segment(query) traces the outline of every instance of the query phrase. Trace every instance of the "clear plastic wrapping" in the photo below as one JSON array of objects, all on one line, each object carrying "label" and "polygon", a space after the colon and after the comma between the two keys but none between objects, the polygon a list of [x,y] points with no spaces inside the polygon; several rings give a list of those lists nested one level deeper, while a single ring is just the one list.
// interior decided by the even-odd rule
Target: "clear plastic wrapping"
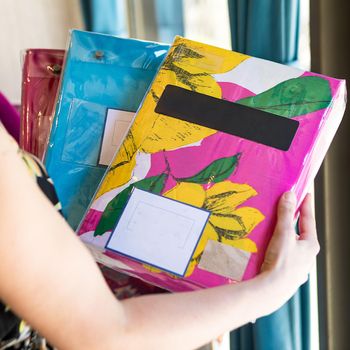
[{"label": "clear plastic wrapping", "polygon": [[53,179],[62,205],[63,213],[71,226],[75,229],[79,223],[122,138],[127,130],[134,115],[147,89],[165,56],[169,46],[150,42],[119,38],[109,35],[73,30],[71,33],[51,132],[45,162],[48,172]]},{"label": "clear plastic wrapping", "polygon": [[27,151],[42,159],[46,148],[51,127],[52,117],[64,58],[65,50],[43,49],[27,49],[24,54],[22,81],[21,125],[20,136],[20,146]]},{"label": "clear plastic wrapping", "polygon": [[266,248],[274,228],[277,201],[282,193],[292,189],[300,203],[313,179],[340,123],[345,107],[346,90],[344,81],[286,66],[177,37],[149,90],[124,141],[109,168],[78,230],[80,236],[100,257],[112,262],[113,268],[172,291],[191,290],[236,282],[254,277],[260,270]]}]

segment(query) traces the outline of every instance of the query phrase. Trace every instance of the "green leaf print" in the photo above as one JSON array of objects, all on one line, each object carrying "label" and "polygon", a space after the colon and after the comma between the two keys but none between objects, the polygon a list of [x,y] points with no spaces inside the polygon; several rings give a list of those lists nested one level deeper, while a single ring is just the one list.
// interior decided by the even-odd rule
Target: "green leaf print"
[{"label": "green leaf print", "polygon": [[233,156],[224,158],[217,159],[208,166],[195,175],[191,177],[183,178],[177,178],[177,182],[188,182],[200,184],[217,183],[223,181],[229,177],[237,167],[240,156],[240,153]]},{"label": "green leaf print", "polygon": [[264,92],[257,95],[242,99],[237,101],[237,103],[258,109],[278,115],[290,118],[309,113],[328,107],[331,101],[332,97],[330,86],[328,80],[315,76],[304,76],[287,80]]}]

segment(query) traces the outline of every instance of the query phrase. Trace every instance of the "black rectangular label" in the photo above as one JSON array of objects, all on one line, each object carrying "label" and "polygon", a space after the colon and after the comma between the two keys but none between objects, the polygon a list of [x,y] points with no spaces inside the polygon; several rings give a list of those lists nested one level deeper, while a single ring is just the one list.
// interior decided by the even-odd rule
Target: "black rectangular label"
[{"label": "black rectangular label", "polygon": [[285,151],[288,150],[294,137],[299,125],[298,121],[290,119],[236,103],[220,99],[172,85],[167,85],[155,108],[155,112],[189,122],[227,133],[252,141]]}]

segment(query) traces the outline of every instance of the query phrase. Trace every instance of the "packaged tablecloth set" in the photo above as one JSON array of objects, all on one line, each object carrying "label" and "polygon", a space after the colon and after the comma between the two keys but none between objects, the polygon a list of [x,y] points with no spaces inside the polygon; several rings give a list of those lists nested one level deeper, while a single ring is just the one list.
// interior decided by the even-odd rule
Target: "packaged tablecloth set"
[{"label": "packaged tablecloth set", "polygon": [[129,126],[134,114],[165,55],[169,46],[150,42],[118,38],[113,36],[74,30],[71,34],[54,117],[50,139],[47,150],[45,164],[55,183],[62,205],[63,212],[71,226],[75,229],[79,223],[104,173]]},{"label": "packaged tablecloth set", "polygon": [[88,243],[98,255],[108,256],[115,268],[172,291],[190,290],[231,283],[252,278],[259,272],[266,248],[274,228],[276,204],[283,191],[294,190],[300,203],[313,180],[341,120],[345,105],[345,82],[256,58],[177,37],[150,88],[123,143],[107,171],[81,224],[78,232],[82,240]]}]

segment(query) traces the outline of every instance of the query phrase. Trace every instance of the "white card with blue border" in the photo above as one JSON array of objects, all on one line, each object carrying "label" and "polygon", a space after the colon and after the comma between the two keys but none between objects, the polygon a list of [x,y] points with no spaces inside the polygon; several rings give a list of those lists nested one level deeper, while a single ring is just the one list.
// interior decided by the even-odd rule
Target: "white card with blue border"
[{"label": "white card with blue border", "polygon": [[106,245],[106,249],[113,251],[179,276],[184,276],[189,263],[203,232],[205,226],[209,218],[210,212],[187,204],[142,190],[134,188],[122,214]]}]

